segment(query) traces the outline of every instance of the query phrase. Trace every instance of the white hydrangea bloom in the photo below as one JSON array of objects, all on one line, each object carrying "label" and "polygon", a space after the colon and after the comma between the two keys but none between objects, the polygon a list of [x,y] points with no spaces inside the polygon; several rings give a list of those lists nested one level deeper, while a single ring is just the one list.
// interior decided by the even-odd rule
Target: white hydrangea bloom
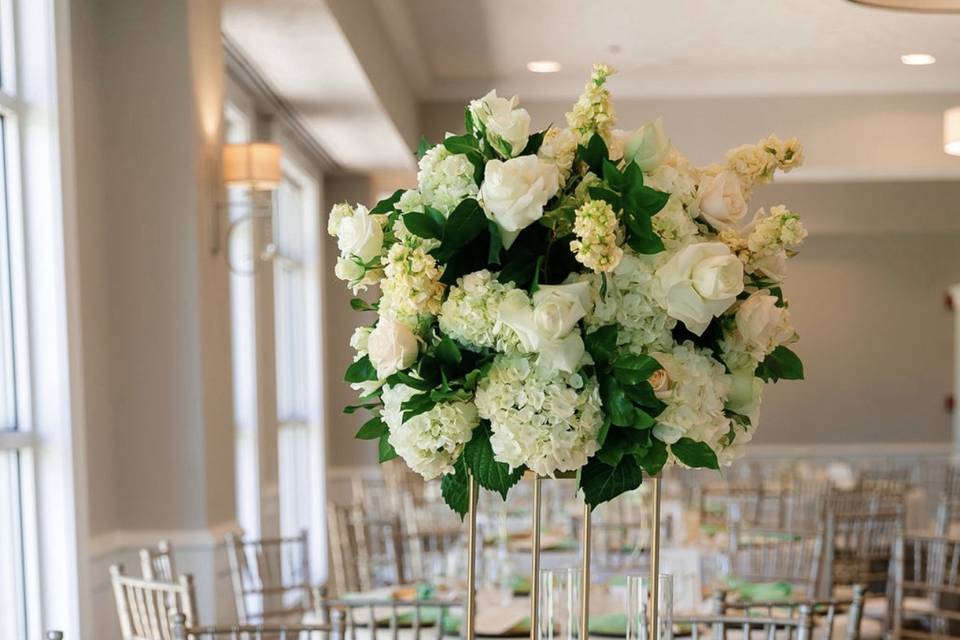
[{"label": "white hydrangea bloom", "polygon": [[[419,193],[422,199],[422,203],[431,206],[447,217],[465,198],[476,198],[479,189],[474,179],[474,167],[464,154],[452,154],[441,144],[433,147],[419,160],[419,171],[417,177]],[[409,200],[404,206],[410,206]]]},{"label": "white hydrangea bloom", "polygon": [[499,307],[507,292],[515,288],[512,283],[502,284],[487,270],[481,270],[460,278],[455,286],[451,287],[448,297],[441,306],[438,320],[441,331],[455,340],[468,347],[476,349],[489,348],[502,352],[513,352],[519,350],[519,342],[516,333],[502,323],[499,314]]},{"label": "white hydrangea bloom", "polygon": [[676,320],[668,316],[658,301],[655,290],[654,272],[663,263],[668,251],[654,256],[639,255],[627,250],[614,272],[607,275],[606,295],[601,296],[602,278],[596,274],[585,276],[590,281],[594,299],[594,310],[585,318],[586,332],[591,332],[602,326],[614,323],[620,324],[617,343],[635,353],[645,353],[651,349],[666,349],[672,342],[671,331],[676,324]]},{"label": "white hydrangea bloom", "polygon": [[475,400],[480,417],[490,421],[492,429],[491,443],[496,459],[515,468],[525,465],[540,475],[552,476],[559,471],[571,471],[581,468],[598,449],[596,438],[603,421],[597,384],[593,379],[585,380],[578,374],[565,374],[549,371],[536,366],[529,357],[502,355],[496,358],[489,372],[479,383]]},{"label": "white hydrangea bloom", "polygon": [[674,347],[671,351],[657,352],[652,354],[661,364],[666,375],[667,385],[656,394],[667,406],[659,416],[653,432],[656,437],[666,443],[671,444],[684,437],[704,442],[717,452],[724,448],[722,440],[728,433],[731,426],[730,419],[725,416],[724,410],[731,383],[722,364],[713,359],[709,353],[698,348],[691,342],[687,341]]},{"label": "white hydrangea bloom", "polygon": [[471,439],[473,430],[479,423],[477,408],[473,403],[465,401],[441,402],[428,411],[404,421],[401,405],[419,392],[405,385],[385,386],[381,395],[384,405],[382,416],[389,429],[389,442],[412,470],[423,476],[427,481],[453,471],[453,465],[465,444]]},{"label": "white hydrangea bloom", "polygon": [[394,207],[402,213],[419,212],[423,212],[424,208],[424,199],[420,192],[414,189],[409,189],[404,192]]}]

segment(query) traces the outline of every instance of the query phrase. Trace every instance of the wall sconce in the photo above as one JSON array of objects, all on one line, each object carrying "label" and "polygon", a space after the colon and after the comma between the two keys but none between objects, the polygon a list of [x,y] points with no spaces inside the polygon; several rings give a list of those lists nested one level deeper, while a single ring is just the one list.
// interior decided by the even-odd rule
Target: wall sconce
[{"label": "wall sconce", "polygon": [[[222,150],[222,166],[223,184],[227,191],[227,200],[217,208],[211,242],[211,254],[216,255],[220,250],[220,218],[224,215],[229,221],[225,237],[225,250],[228,266],[233,273],[248,275],[255,273],[259,262],[272,260],[276,253],[272,227],[273,219],[273,193],[282,183],[281,157],[282,153],[280,145],[263,142],[254,142],[239,144],[225,144]],[[251,247],[256,246],[258,239],[263,238],[263,248],[250,257],[252,268],[242,268],[236,264],[231,250],[235,234],[243,226],[247,225]]]},{"label": "wall sconce", "polygon": [[943,136],[944,152],[950,155],[956,156],[960,156],[960,106],[946,110],[944,113],[943,128]]}]

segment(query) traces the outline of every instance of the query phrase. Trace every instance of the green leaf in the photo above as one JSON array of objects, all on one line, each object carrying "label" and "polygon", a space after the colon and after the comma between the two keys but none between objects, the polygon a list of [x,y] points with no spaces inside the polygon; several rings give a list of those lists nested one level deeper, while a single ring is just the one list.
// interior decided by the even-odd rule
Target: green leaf
[{"label": "green leaf", "polygon": [[370,211],[371,214],[386,214],[392,212],[396,204],[405,191],[402,189],[398,189],[389,197],[380,201]]},{"label": "green leaf", "polygon": [[353,298],[350,302],[351,308],[356,311],[376,311],[377,307],[374,305],[361,298]]},{"label": "green leaf", "polygon": [[441,494],[446,504],[462,518],[467,513],[469,506],[469,480],[463,455],[454,463],[454,473],[450,473],[443,476],[441,482]]},{"label": "green leaf", "polygon": [[624,456],[645,453],[651,440],[649,432],[641,432],[634,429],[612,427],[609,432],[605,445],[598,451],[597,457],[610,466],[616,466]]},{"label": "green leaf", "polygon": [[354,414],[357,410],[364,409],[372,409],[381,405],[379,404],[381,403],[376,402],[370,403],[353,405],[349,405],[343,408],[343,413],[348,414]]},{"label": "green leaf", "polygon": [[631,185],[625,196],[627,203],[632,210],[648,217],[656,214],[664,207],[669,199],[670,194],[641,185]]},{"label": "green leaf", "polygon": [[655,476],[660,473],[668,458],[666,445],[661,441],[655,438],[651,438],[650,447],[642,454],[636,454],[635,457],[638,463],[649,476]]},{"label": "green leaf", "polygon": [[671,452],[685,465],[692,468],[706,468],[718,470],[719,466],[716,454],[706,443],[694,440],[685,437],[670,445]]},{"label": "green leaf", "polygon": [[595,361],[599,365],[606,365],[615,357],[617,349],[618,328],[616,324],[612,324],[601,327],[595,331],[586,335],[584,339],[585,347]]},{"label": "green leaf", "polygon": [[619,170],[615,164],[604,158],[602,166],[603,179],[611,189],[617,192],[623,192],[625,185],[625,181],[624,174]]},{"label": "green leaf", "polygon": [[645,381],[634,385],[624,387],[624,389],[628,397],[637,405],[644,408],[646,412],[655,417],[661,413],[667,406],[655,395],[652,387],[649,382]]},{"label": "green leaf", "polygon": [[460,350],[456,343],[448,336],[444,336],[437,345],[435,349],[436,354],[442,364],[450,366],[455,366],[460,364],[462,360],[462,355]]},{"label": "green leaf", "polygon": [[662,368],[659,362],[651,356],[627,353],[618,356],[613,363],[613,374],[619,382],[625,385],[636,385],[648,380],[653,373]]},{"label": "green leaf", "polygon": [[403,222],[405,227],[410,231],[416,235],[426,239],[440,239],[443,234],[443,226],[439,224],[429,215],[425,213],[415,212],[411,212],[403,215]]},{"label": "green leaf", "polygon": [[611,205],[615,212],[619,212],[622,208],[622,201],[621,197],[612,191],[606,188],[593,186],[588,188],[588,193],[592,199],[604,201]]},{"label": "green leaf", "polygon": [[487,260],[492,265],[500,265],[500,255],[502,247],[502,238],[499,229],[491,219],[487,221],[489,237],[488,255]]},{"label": "green leaf", "polygon": [[378,439],[388,433],[388,427],[379,416],[370,419],[362,425],[356,434],[354,438],[365,440],[369,440]]},{"label": "green leaf", "polygon": [[803,364],[799,357],[787,347],[780,345],[773,350],[758,366],[755,375],[767,382],[776,382],[781,379],[794,380],[804,380]]},{"label": "green leaf", "polygon": [[463,154],[468,155],[472,153],[479,153],[479,149],[477,139],[471,134],[456,136],[451,136],[444,139],[443,146],[452,154]]},{"label": "green leaf", "polygon": [[608,159],[609,155],[607,147],[602,137],[598,134],[594,133],[588,142],[587,147],[580,146],[578,150],[581,159],[595,175],[601,176],[603,172],[603,161]]},{"label": "green leaf", "polygon": [[416,156],[418,160],[423,158],[426,154],[433,146],[424,136],[421,136],[418,145],[416,152]]},{"label": "green leaf", "polygon": [[534,271],[538,257],[537,255],[523,247],[517,247],[516,250],[511,251],[497,278],[499,282],[505,284],[512,281],[517,287],[524,287],[532,281],[534,277]]},{"label": "green leaf", "polygon": [[440,246],[430,253],[441,263],[446,263],[460,248],[474,240],[479,234],[487,228],[487,219],[476,199],[469,198],[461,202],[450,215],[444,228],[442,241]]},{"label": "green leaf", "polygon": [[656,234],[652,227],[652,223],[649,216],[630,210],[622,217],[627,229],[626,243],[633,249],[639,253],[650,255],[658,253],[664,250],[662,239]]},{"label": "green leaf", "polygon": [[625,191],[627,193],[633,193],[639,187],[643,186],[644,183],[642,171],[638,165],[633,161],[628,163],[623,172]]},{"label": "green leaf", "polygon": [[403,384],[424,392],[428,390],[433,386],[426,380],[417,378],[404,371],[397,371],[386,379],[387,384],[392,385]]},{"label": "green leaf", "polygon": [[435,407],[437,403],[431,396],[430,391],[412,396],[412,397],[400,405],[403,412],[402,419],[404,423],[417,416],[430,410]]},{"label": "green leaf", "polygon": [[367,381],[373,381],[377,380],[377,371],[366,355],[351,364],[347,369],[344,378],[346,382],[355,383],[359,383]]},{"label": "green leaf", "polygon": [[389,434],[385,433],[380,437],[379,442],[378,455],[379,463],[383,463],[398,457],[398,455],[393,447],[388,441]]},{"label": "green leaf", "polygon": [[536,155],[542,145],[545,136],[550,127],[548,127],[542,131],[530,135],[526,145],[519,155]]},{"label": "green leaf", "polygon": [[632,426],[636,418],[632,402],[628,399],[623,389],[614,377],[605,375],[600,377],[600,391],[603,408],[606,415],[614,426],[627,427]]},{"label": "green leaf", "polygon": [[594,457],[590,459],[581,470],[579,487],[583,490],[585,502],[593,508],[641,485],[643,476],[640,468],[632,457],[625,457],[613,468]]},{"label": "green leaf", "polygon": [[611,426],[609,419],[605,419],[598,432],[597,439],[598,444],[602,449],[609,434]]},{"label": "green leaf", "polygon": [[522,466],[511,471],[509,465],[499,462],[495,458],[490,439],[491,430],[488,424],[483,423],[474,430],[473,436],[464,448],[463,457],[468,468],[481,486],[489,490],[497,492],[505,500],[510,489],[519,482],[525,470]]},{"label": "green leaf", "polygon": [[473,115],[468,105],[464,111],[464,115],[465,133],[473,135],[475,131],[474,124]]}]

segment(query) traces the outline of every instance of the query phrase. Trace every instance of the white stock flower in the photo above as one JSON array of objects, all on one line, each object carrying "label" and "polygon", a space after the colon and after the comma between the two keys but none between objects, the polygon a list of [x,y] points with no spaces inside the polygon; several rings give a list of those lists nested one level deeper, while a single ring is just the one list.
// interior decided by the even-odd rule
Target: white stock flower
[{"label": "white stock flower", "polygon": [[556,166],[531,155],[505,161],[491,160],[486,163],[485,176],[480,191],[487,217],[493,220],[500,230],[504,247],[509,248],[522,230],[542,217],[545,204],[556,194],[559,188],[559,173]]},{"label": "white stock flower", "polygon": [[735,174],[725,171],[713,176],[707,176],[702,179],[698,189],[696,198],[691,205],[693,214],[700,217],[719,230],[734,227],[743,218],[747,210],[747,204],[744,197],[740,180]]},{"label": "white stock flower", "polygon": [[671,149],[671,144],[663,128],[662,117],[645,124],[628,136],[625,146],[623,156],[626,161],[634,161],[643,171],[650,171],[662,163]]},{"label": "white stock flower", "polygon": [[665,264],[657,270],[656,275],[667,314],[684,323],[687,329],[696,335],[701,335],[713,318],[720,315],[730,307],[743,290],[743,265],[724,243],[718,242],[704,242],[689,245],[681,249]]},{"label": "white stock flower", "polygon": [[439,326],[442,332],[464,345],[472,349],[489,348],[502,352],[515,351],[519,348],[519,341],[514,331],[501,322],[499,312],[500,305],[506,294],[515,288],[512,283],[500,284],[488,270],[481,270],[464,276],[450,289],[448,297],[442,304],[438,318]]},{"label": "white stock flower", "polygon": [[680,199],[676,195],[671,195],[663,209],[651,218],[652,228],[663,241],[666,249],[675,249],[690,243],[699,235],[699,228],[684,208]]},{"label": "white stock flower", "polygon": [[374,215],[370,214],[367,208],[361,205],[354,210],[353,216],[342,216],[337,228],[338,247],[343,255],[354,255],[367,262],[380,255],[383,245],[383,230],[381,220]]},{"label": "white stock flower", "polygon": [[574,331],[578,323],[592,307],[592,302],[589,283],[584,281],[563,285],[542,285],[533,297],[532,303],[523,290],[515,289],[505,295],[499,309],[500,320],[518,335],[521,351],[538,355],[537,363],[542,368],[559,370],[570,373],[576,370],[584,354],[584,344],[579,331]]},{"label": "white stock flower", "polygon": [[563,128],[551,127],[545,135],[537,154],[541,159],[555,165],[559,171],[561,183],[565,183],[571,172],[578,142],[576,134],[570,128]]},{"label": "white stock flower", "polygon": [[476,121],[482,124],[485,129],[487,139],[493,147],[506,157],[512,157],[521,153],[526,146],[529,137],[530,121],[530,115],[525,109],[517,108],[518,100],[516,96],[510,99],[498,97],[494,89],[482,98],[471,102],[469,108]]},{"label": "white stock flower", "polygon": [[382,395],[384,406],[382,414],[389,431],[389,442],[412,470],[423,476],[426,481],[453,472],[453,464],[467,442],[471,439],[473,430],[479,423],[476,405],[470,402],[462,401],[441,402],[426,412],[417,415],[404,422],[402,404],[419,392],[405,385],[385,386]]},{"label": "white stock flower", "polygon": [[[478,188],[474,180],[474,167],[464,154],[452,154],[441,144],[430,149],[419,161],[418,187],[423,203],[436,209],[447,217],[457,205],[466,198],[476,197]],[[411,203],[403,203],[407,206]]]},{"label": "white stock flower", "polygon": [[570,248],[578,262],[595,272],[609,272],[614,270],[623,256],[623,251],[617,244],[620,226],[615,212],[610,204],[602,200],[590,200],[575,210],[574,232],[578,239],[570,241]]},{"label": "white stock flower", "polygon": [[[442,268],[438,266],[435,258],[429,254],[430,244],[411,237],[409,242],[396,243],[391,247],[384,261],[384,277],[381,283],[382,295],[379,308],[381,316],[390,317],[415,327],[423,316],[434,315],[439,312],[445,286],[439,280],[442,274]],[[398,220],[395,232],[402,226],[402,220]]]},{"label": "white stock flower", "polygon": [[762,208],[757,211],[752,222],[744,231],[747,238],[747,245],[751,252],[761,255],[767,255],[773,253],[782,248],[793,251],[800,246],[808,234],[801,221],[799,216],[782,205],[772,206],[768,215]]},{"label": "white stock flower", "polygon": [[598,449],[596,438],[603,421],[598,390],[594,379],[585,380],[578,374],[565,374],[534,365],[528,357],[500,355],[495,360],[487,375],[479,381],[475,400],[480,417],[490,421],[492,429],[491,443],[496,459],[515,468],[525,465],[538,474],[551,476],[560,471],[571,471],[581,468]]},{"label": "white stock flower", "polygon": [[785,307],[777,306],[778,298],[772,295],[766,290],[759,290],[741,303],[735,314],[736,337],[734,342],[743,346],[741,350],[750,354],[759,361],[778,346],[788,343],[796,337],[796,332],[790,323],[789,312]]},{"label": "white stock flower", "polygon": [[778,165],[776,154],[769,151],[761,144],[751,145],[746,143],[727,152],[726,157],[726,167],[743,181],[747,190],[751,189],[753,185],[769,182],[772,178],[774,172]]},{"label": "white stock flower", "polygon": [[608,90],[604,86],[608,77],[615,72],[610,66],[603,64],[595,64],[590,82],[585,86],[584,90],[570,112],[566,114],[567,125],[578,134],[580,141],[586,143],[594,132],[598,134],[609,144],[611,129],[616,121]]},{"label": "white stock flower", "polygon": [[367,348],[370,361],[376,369],[378,378],[382,380],[396,372],[410,367],[416,360],[419,349],[418,339],[411,329],[404,324],[387,317],[381,317],[376,326],[367,338]]}]

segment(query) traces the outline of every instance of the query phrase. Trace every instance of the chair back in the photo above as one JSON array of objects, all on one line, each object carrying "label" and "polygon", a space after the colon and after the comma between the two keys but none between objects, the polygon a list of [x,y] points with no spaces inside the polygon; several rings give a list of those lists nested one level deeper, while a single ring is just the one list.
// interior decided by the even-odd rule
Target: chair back
[{"label": "chair back", "polygon": [[906,537],[901,534],[897,538],[894,546],[892,616],[891,629],[894,638],[960,638],[960,541],[941,537]]},{"label": "chair back", "polygon": [[836,623],[841,615],[846,615],[843,640],[859,640],[863,613],[865,590],[863,585],[853,585],[851,599],[841,600],[836,599],[780,602],[727,602],[726,594],[722,592],[715,594],[713,599],[715,612],[720,615],[726,615],[797,618],[800,613],[800,607],[805,606],[809,609],[813,622],[814,629],[824,631],[817,637],[823,640],[834,640]]},{"label": "chair back", "polygon": [[365,640],[398,640],[402,636],[403,640],[419,640],[424,637],[440,640],[453,634],[463,636],[465,632],[462,615],[463,603],[446,600],[424,600],[364,599],[351,599],[345,600],[326,600],[320,603],[321,618],[327,622],[334,620],[334,626],[342,618],[343,640],[357,640],[359,635]]},{"label": "chair back", "polygon": [[122,565],[111,565],[110,572],[120,626],[123,640],[170,640],[174,638],[171,623],[173,614],[182,614],[189,623],[195,621],[195,597],[191,575],[181,575],[176,582],[158,582],[124,575]]},{"label": "chair back", "polygon": [[960,501],[960,465],[947,465],[944,489],[946,495],[956,501]]},{"label": "chair back", "polygon": [[936,515],[935,530],[935,536],[951,537],[952,529],[954,524],[960,523],[960,494],[954,495],[945,493],[940,496]]},{"label": "chair back", "polygon": [[793,480],[784,495],[783,508],[783,527],[787,529],[800,530],[813,530],[822,525],[828,498],[831,493],[831,485],[828,479],[808,479],[798,478]]},{"label": "chair back", "polygon": [[45,637],[46,640],[63,640],[63,632],[51,630],[46,632]]},{"label": "chair back", "polygon": [[707,638],[711,640],[747,640],[754,637],[769,640],[810,640],[813,632],[813,620],[809,604],[801,604],[797,608],[795,617],[768,617],[707,615],[703,616],[677,617],[673,619],[674,626],[689,626],[692,640]]},{"label": "chair back", "polygon": [[732,527],[730,533],[730,573],[733,577],[750,582],[767,581],[788,583],[796,589],[802,598],[816,598],[821,594],[819,589],[825,542],[825,528],[815,532],[778,529],[743,529]]},{"label": "chair back", "polygon": [[858,481],[858,490],[865,492],[895,494],[904,494],[909,487],[910,479],[910,471],[906,469],[870,469],[861,471]]},{"label": "chair back", "polygon": [[309,557],[306,531],[297,536],[257,539],[245,539],[235,534],[228,534],[225,538],[238,621],[242,624],[251,624],[293,619],[312,609],[312,591],[310,583]]},{"label": "chair back", "polygon": [[185,617],[181,614],[174,614],[172,624],[174,640],[326,640],[343,638],[342,629],[335,624],[284,624],[272,623],[260,625],[250,625],[204,626],[194,627],[188,626]]},{"label": "chair back", "polygon": [[378,586],[384,586],[403,582],[405,558],[399,516],[370,517],[362,505],[356,504],[347,506],[330,504],[328,508],[329,537],[332,549],[333,571],[337,589],[340,593],[360,591],[367,591]]},{"label": "chair back", "polygon": [[828,513],[826,539],[828,543],[825,567],[825,577],[832,588],[841,585],[864,584],[869,592],[884,592],[889,574],[889,566],[894,540],[903,529],[903,511],[896,510],[888,512],[866,513]]},{"label": "chair back", "polygon": [[142,577],[148,580],[155,580],[163,582],[175,582],[176,573],[172,547],[167,540],[160,540],[154,549],[143,548],[139,552]]}]

